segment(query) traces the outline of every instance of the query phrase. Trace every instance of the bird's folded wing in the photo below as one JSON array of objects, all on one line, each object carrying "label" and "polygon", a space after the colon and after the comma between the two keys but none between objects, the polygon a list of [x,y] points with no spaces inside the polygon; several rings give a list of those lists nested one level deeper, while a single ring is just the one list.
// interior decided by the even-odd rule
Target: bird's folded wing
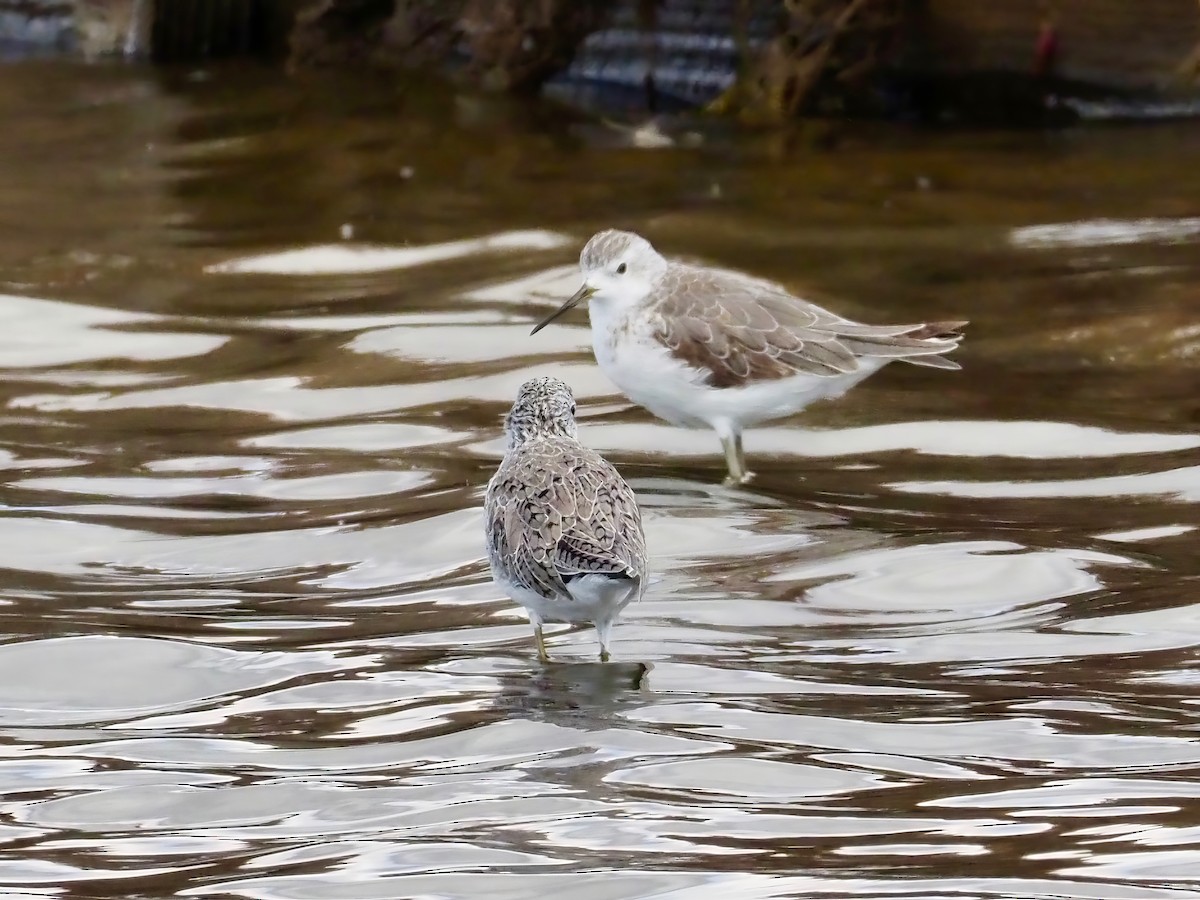
[{"label": "bird's folded wing", "polygon": [[593,452],[575,444],[552,456],[517,456],[502,467],[493,486],[488,527],[489,550],[523,575],[526,583],[544,596],[564,593],[565,580],[576,575],[594,573],[623,574],[640,578],[645,568],[644,536],[634,493],[609,463]]},{"label": "bird's folded wing", "polygon": [[640,579],[645,569],[644,534],[635,495],[613,466],[597,454],[587,450],[576,462],[571,478],[567,482],[575,493],[575,515],[564,518],[562,535],[556,547],[555,565],[561,577],[593,573],[622,574]]},{"label": "bird's folded wing", "polygon": [[585,531],[573,531],[563,536],[557,545],[555,559],[555,567],[562,579],[569,580],[572,576],[591,574],[622,575],[631,575],[631,567],[630,563]]},{"label": "bird's folded wing", "polygon": [[856,372],[864,360],[931,356],[953,349],[958,337],[927,334],[925,325],[868,325],[847,320],[792,295],[777,285],[727,272],[679,266],[672,274],[655,309],[654,335],[667,350],[683,362],[705,373],[706,382],[715,387],[738,387],[754,381],[774,380],[803,374],[830,377]]}]

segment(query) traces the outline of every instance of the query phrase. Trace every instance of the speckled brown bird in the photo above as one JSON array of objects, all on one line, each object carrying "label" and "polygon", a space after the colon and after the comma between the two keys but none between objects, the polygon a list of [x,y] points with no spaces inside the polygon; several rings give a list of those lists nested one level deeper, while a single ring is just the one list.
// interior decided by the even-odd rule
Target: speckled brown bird
[{"label": "speckled brown bird", "polygon": [[817,400],[837,397],[893,360],[939,369],[961,368],[943,355],[957,347],[965,321],[899,325],[869,325],[846,319],[796,296],[777,284],[731,271],[666,260],[644,238],[629,232],[609,230],[597,233],[586,244],[579,259],[584,283],[570,299],[533,329],[533,334],[578,303],[588,301],[595,358],[606,375],[632,400],[676,426],[714,429],[722,442],[731,483],[744,483],[753,475],[746,468],[741,434],[748,425],[793,414]]},{"label": "speckled brown bird", "polygon": [[488,557],[494,579],[507,595],[527,609],[535,633],[539,659],[548,662],[542,627],[544,622],[593,623],[599,640],[601,661],[608,662],[611,630],[624,607],[642,595],[645,586],[646,552],[640,512],[632,489],[608,461],[578,441],[575,417],[576,405],[570,388],[558,379],[543,377],[523,383],[505,422],[507,444],[504,459],[487,487],[485,506]]}]

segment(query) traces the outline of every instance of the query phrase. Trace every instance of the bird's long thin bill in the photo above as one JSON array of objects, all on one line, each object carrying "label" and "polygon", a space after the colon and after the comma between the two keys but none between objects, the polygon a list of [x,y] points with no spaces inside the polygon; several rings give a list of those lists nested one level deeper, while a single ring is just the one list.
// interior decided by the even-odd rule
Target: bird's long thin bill
[{"label": "bird's long thin bill", "polygon": [[555,311],[535,326],[531,331],[531,335],[535,334],[558,317],[592,295],[594,289],[589,286],[584,285]]}]

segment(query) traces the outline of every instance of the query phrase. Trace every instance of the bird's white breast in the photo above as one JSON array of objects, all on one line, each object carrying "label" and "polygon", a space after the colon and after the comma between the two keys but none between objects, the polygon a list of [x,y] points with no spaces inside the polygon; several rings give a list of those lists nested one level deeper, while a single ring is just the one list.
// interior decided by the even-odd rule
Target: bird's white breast
[{"label": "bird's white breast", "polygon": [[628,397],[660,417],[674,424],[687,427],[706,427],[708,423],[695,409],[704,391],[703,374],[675,358],[653,337],[651,321],[636,310],[614,314],[606,304],[593,302],[589,310],[592,324],[593,351],[597,362],[608,378]]}]

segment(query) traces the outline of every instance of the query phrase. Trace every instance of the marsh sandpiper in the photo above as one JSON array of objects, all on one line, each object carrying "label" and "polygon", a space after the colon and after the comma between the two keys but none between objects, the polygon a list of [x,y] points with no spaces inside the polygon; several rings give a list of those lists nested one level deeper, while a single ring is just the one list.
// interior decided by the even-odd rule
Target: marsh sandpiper
[{"label": "marsh sandpiper", "polygon": [[544,622],[593,623],[599,640],[601,661],[608,662],[611,630],[624,607],[641,596],[645,586],[646,556],[641,516],[633,491],[610,463],[577,440],[576,405],[570,388],[558,379],[543,377],[523,383],[505,421],[506,449],[502,463],[488,485],[485,502],[488,559],[494,579],[504,592],[527,609],[536,636],[539,660],[548,662],[542,627]]},{"label": "marsh sandpiper", "polygon": [[647,240],[631,232],[608,230],[593,235],[579,257],[584,282],[576,293],[533,329],[533,334],[578,303],[588,300],[594,355],[602,370],[630,399],[677,427],[710,428],[720,437],[728,469],[727,483],[744,483],[752,477],[745,464],[742,435],[747,426],[797,413],[814,401],[838,397],[894,359],[941,370],[961,367],[943,355],[957,347],[965,321],[899,325],[870,325],[846,319],[794,295],[780,285],[732,271],[666,260]]}]

